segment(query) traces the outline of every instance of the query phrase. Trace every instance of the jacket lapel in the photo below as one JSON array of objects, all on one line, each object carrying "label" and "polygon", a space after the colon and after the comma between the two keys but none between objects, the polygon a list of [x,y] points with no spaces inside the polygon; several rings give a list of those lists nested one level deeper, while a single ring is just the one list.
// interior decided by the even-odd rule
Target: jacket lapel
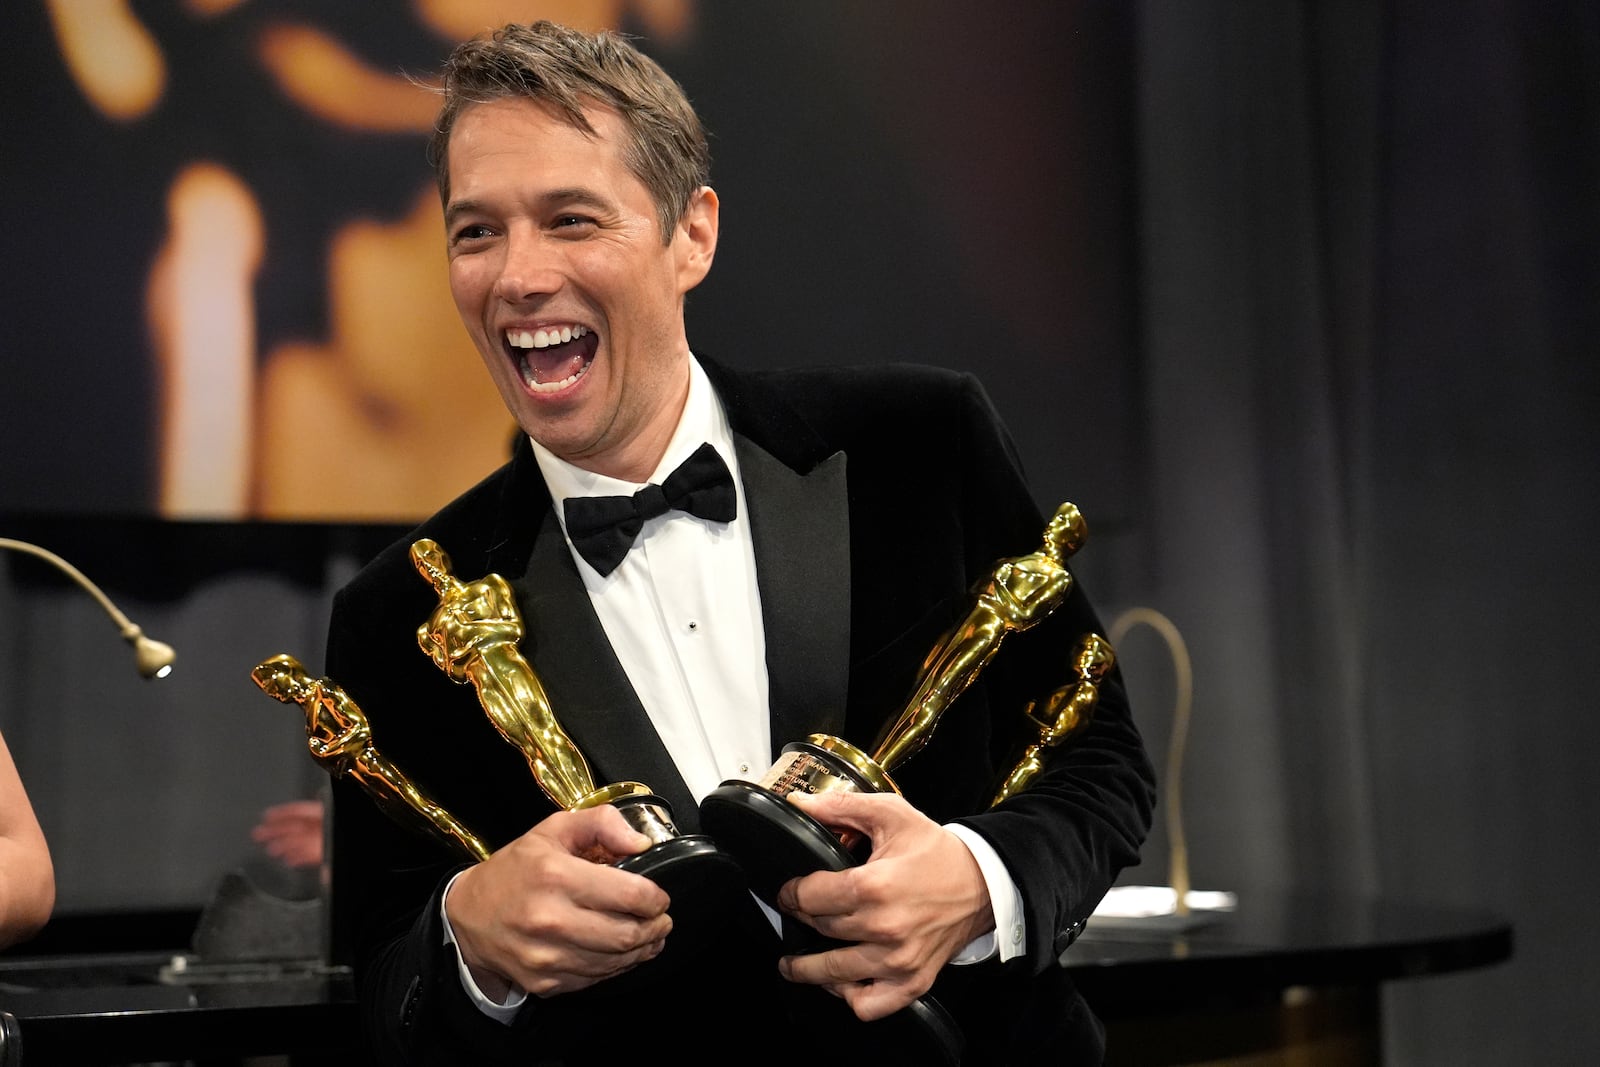
[{"label": "jacket lapel", "polygon": [[668,802],[681,833],[698,832],[697,808],[610,645],[582,583],[552,509],[546,507],[523,577],[515,583],[528,632],[522,647],[544,686],[555,716],[589,764],[596,788],[625,780],[642,782]]},{"label": "jacket lapel", "polygon": [[[752,379],[702,359],[734,426],[736,451],[750,517],[765,632],[773,758],[788,743],[816,732],[839,733],[844,727],[849,678],[850,628],[850,536],[845,454],[831,451],[775,392]],[[698,809],[613,651],[576,570],[528,444],[519,438],[502,504],[503,526],[494,533],[489,556],[515,584],[528,630],[523,650],[544,685],[555,716],[588,761],[597,786],[623,780],[642,781],[671,805],[680,832],[698,833]]]},{"label": "jacket lapel", "polygon": [[718,392],[732,427],[751,520],[766,640],[773,755],[789,742],[817,732],[839,733],[844,726],[849,680],[851,597],[850,572],[850,528],[845,455],[821,438],[766,377],[735,371],[702,357],[701,363]]},{"label": "jacket lapel", "polygon": [[850,643],[849,612],[850,573],[845,455],[837,452],[805,474],[797,473],[746,437],[736,437],[735,445],[749,510],[765,632],[773,758],[787,743],[817,732],[836,733],[843,729]]}]

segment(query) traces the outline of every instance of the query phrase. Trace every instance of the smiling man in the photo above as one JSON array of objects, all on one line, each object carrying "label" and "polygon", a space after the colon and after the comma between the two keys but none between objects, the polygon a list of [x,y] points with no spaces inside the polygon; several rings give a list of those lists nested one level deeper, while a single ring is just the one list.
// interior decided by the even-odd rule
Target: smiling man
[{"label": "smiling man", "polygon": [[[807,811],[872,843],[863,865],[791,879],[765,912],[747,892],[714,903],[714,934],[675,927],[689,901],[612,862],[649,846],[612,807],[559,811],[467,692],[417,653],[416,626],[434,610],[433,592],[408,559],[414,541],[432,538],[467,580],[494,573],[511,582],[526,629],[521,650],[599,782],[644,781],[671,804],[682,833],[698,833],[697,804],[724,780],[760,778],[784,744],[820,731],[866,744],[901,713],[929,650],[967,611],[970,588],[1000,560],[1032,549],[1045,525],[1003,426],[972,376],[904,364],[749,373],[691,349],[683,304],[712,268],[720,220],[703,129],[678,84],[625,39],[542,23],[503,28],[452,53],[434,146],[454,302],[502,397],[524,432],[509,462],[378,557],[337,595],[330,627],[326,672],[362,703],[385,753],[495,851],[470,865],[392,822],[352,783],[335,783],[334,910],[336,945],[355,965],[367,1032],[384,1063],[590,1063],[604,1050],[684,1048],[708,1063],[766,1059],[774,1042],[818,1039],[818,1056],[852,1061],[877,1028],[930,997],[950,1015],[968,1063],[1099,1062],[1103,1032],[1056,961],[1122,867],[1135,861],[1152,813],[1153,775],[1114,670],[1103,682],[1095,717],[1071,745],[1052,750],[1026,792],[983,810],[1029,728],[1023,709],[1068,681],[1073,642],[1100,625],[1076,583],[1053,616],[1009,643],[896,778],[904,794],[817,798]],[[785,951],[797,923],[833,939],[826,950]],[[706,938],[657,962],[674,938]],[[871,1061],[894,1062],[893,1041]]]}]

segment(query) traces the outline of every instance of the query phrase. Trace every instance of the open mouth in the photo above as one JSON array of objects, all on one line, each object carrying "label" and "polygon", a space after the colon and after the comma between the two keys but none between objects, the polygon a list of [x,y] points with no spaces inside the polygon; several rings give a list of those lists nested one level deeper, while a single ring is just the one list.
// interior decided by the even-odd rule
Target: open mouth
[{"label": "open mouth", "polygon": [[531,392],[557,392],[572,385],[585,374],[592,363],[598,346],[598,337],[586,326],[562,324],[532,329],[511,329],[506,331],[505,338],[523,384]]}]

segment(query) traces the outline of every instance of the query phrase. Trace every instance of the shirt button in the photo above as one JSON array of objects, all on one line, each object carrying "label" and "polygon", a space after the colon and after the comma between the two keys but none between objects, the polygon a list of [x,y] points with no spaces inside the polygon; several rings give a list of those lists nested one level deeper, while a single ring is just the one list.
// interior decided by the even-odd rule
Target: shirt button
[{"label": "shirt button", "polygon": [[1021,945],[1023,938],[1023,928],[1021,922],[1014,924],[1011,930],[1011,941],[1012,945]]},{"label": "shirt button", "polygon": [[744,774],[748,773],[750,768],[748,762],[741,762],[739,765],[738,770],[740,774]]},{"label": "shirt button", "polygon": [[699,628],[699,624],[697,620],[690,619],[687,623],[687,630],[690,632],[697,632]]}]

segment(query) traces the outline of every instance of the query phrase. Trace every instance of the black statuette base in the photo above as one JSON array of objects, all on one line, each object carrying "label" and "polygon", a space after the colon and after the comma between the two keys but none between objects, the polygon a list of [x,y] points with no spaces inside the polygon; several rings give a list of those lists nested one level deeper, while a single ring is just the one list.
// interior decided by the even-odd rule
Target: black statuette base
[{"label": "black statuette base", "polygon": [[[853,852],[835,834],[768,787],[731,779],[707,795],[700,807],[701,827],[743,867],[751,891],[772,907],[784,882],[820,870],[841,871],[864,862],[867,842]],[[857,1018],[844,1000],[816,986],[791,986],[792,1012],[837,1037],[853,1061],[885,1067],[958,1067],[965,1041],[954,1018],[929,994],[893,1015],[868,1023]],[[840,945],[803,924],[785,918],[784,952],[798,954],[824,951]]]},{"label": "black statuette base", "polygon": [[779,888],[789,879],[820,870],[840,871],[860,863],[835,834],[777,794],[749,782],[727,781],[711,792],[701,804],[701,827],[743,866],[752,891],[768,905],[774,905]]}]

